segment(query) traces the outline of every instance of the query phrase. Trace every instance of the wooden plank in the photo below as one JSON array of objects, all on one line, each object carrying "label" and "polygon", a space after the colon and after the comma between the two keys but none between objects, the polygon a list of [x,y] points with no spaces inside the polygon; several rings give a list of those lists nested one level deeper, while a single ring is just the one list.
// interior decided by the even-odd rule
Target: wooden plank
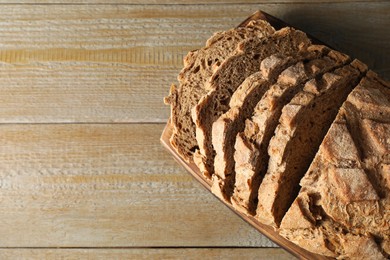
[{"label": "wooden plank", "polygon": [[0,257],[5,260],[22,259],[65,259],[69,260],[88,259],[160,259],[186,259],[190,260],[203,259],[240,259],[242,258],[250,260],[260,259],[269,260],[280,260],[295,259],[285,251],[277,248],[191,248],[178,248],[172,249],[168,248],[160,249],[144,249],[138,248],[140,249],[0,249]]},{"label": "wooden plank", "polygon": [[162,124],[24,124],[10,125],[0,125],[0,200],[1,204],[0,219],[0,247],[177,247],[274,246],[271,242],[229,210],[181,168],[163,148],[159,142],[159,137],[163,129]]},{"label": "wooden plank", "polygon": [[170,111],[162,102],[162,98],[167,94],[170,83],[175,82],[177,74],[182,66],[182,59],[188,50],[200,47],[213,32],[233,27],[259,8],[284,20],[292,25],[297,26],[323,41],[366,62],[375,70],[385,76],[389,77],[390,69],[387,59],[390,53],[390,35],[388,34],[390,5],[386,3],[300,4],[183,5],[2,5],[0,9],[0,123],[41,122],[165,122]]},{"label": "wooden plank", "polygon": [[361,2],[365,2],[369,3],[376,2],[385,2],[386,0],[325,0],[299,0],[301,1],[293,0],[264,0],[260,1],[256,0],[209,0],[211,1],[203,0],[198,1],[194,0],[116,0],[112,1],[104,0],[43,0],[0,0],[0,4],[7,4],[11,3],[20,4],[79,4],[77,5],[84,4],[169,4],[173,5],[178,4],[178,5],[199,4],[246,4],[250,3],[255,4],[292,3],[290,4],[301,3],[335,3]]}]

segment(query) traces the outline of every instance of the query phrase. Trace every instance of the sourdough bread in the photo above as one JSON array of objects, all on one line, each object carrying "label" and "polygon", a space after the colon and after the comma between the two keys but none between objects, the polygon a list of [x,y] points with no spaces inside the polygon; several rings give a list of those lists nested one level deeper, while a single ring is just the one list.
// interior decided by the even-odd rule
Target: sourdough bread
[{"label": "sourdough bread", "polygon": [[310,41],[303,32],[289,28],[284,28],[267,37],[261,38],[252,38],[241,43],[235,54],[223,62],[220,67],[216,70],[208,83],[209,92],[199,100],[198,104],[192,109],[192,117],[196,127],[196,138],[200,149],[194,155],[194,161],[205,176],[209,176],[213,173],[214,159],[214,152],[211,139],[213,122],[217,120],[220,115],[226,112],[229,108],[229,102],[233,93],[246,78],[259,70],[260,64],[263,59],[273,54],[277,53],[287,56],[297,56],[310,45]]},{"label": "sourdough bread", "polygon": [[390,259],[390,86],[358,60],[351,62],[348,56],[321,46],[313,45],[304,33],[287,27],[277,31],[265,21],[251,21],[245,26],[214,34],[202,49],[190,52],[184,59],[184,67],[178,76],[179,86],[173,85],[165,102],[170,105],[173,131],[170,141],[181,157],[188,162],[194,162],[211,184],[212,192],[239,211],[255,217],[258,221],[272,226],[283,236],[309,251],[334,258],[345,259]]},{"label": "sourdough bread", "polygon": [[[318,53],[316,59],[309,60],[305,62],[300,62],[282,72],[279,77],[278,82],[271,87],[256,106],[253,117],[246,120],[244,132],[239,133],[236,138],[234,159],[236,163],[235,165],[236,179],[234,192],[232,203],[237,210],[251,214],[255,212],[257,204],[258,190],[261,180],[267,168],[268,158],[267,147],[276,127],[283,107],[298,91],[302,89],[305,82],[323,73],[336,68],[344,64],[349,60],[348,56],[332,51],[323,46],[314,45],[309,47],[309,51]],[[319,56],[326,55],[323,57]]]},{"label": "sourdough bread", "polygon": [[254,37],[259,38],[272,34],[275,30],[268,23],[262,20],[251,21],[246,27],[241,27],[214,34],[207,42],[204,48],[194,51],[189,52],[184,59],[184,67],[178,77],[179,87],[172,85],[170,91],[169,96],[164,99],[165,103],[170,105],[171,109],[171,120],[174,130],[170,140],[172,145],[183,158],[189,162],[192,161],[193,152],[197,146],[195,135],[195,126],[192,121],[191,116],[191,110],[198,102],[200,98],[208,92],[205,87],[205,83],[210,77],[214,69],[228,57],[232,55],[234,51],[242,40]]},{"label": "sourdough bread", "polygon": [[[309,169],[300,183],[302,187],[299,194],[283,219],[280,229],[280,234],[312,252],[323,253],[314,247],[307,247],[314,240],[320,243],[326,243],[326,248],[332,256],[341,258],[384,259],[390,255],[390,187],[387,181],[390,171],[388,166],[390,162],[390,85],[381,81],[373,72],[368,72],[366,76],[350,94],[344,103],[323,141]],[[316,233],[318,236],[301,238],[308,233]],[[306,221],[297,221],[298,218]]]}]

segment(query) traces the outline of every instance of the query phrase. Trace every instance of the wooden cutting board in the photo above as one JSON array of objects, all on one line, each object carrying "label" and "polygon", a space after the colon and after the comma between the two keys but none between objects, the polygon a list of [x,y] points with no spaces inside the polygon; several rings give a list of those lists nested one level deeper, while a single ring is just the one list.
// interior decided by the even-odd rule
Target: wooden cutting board
[{"label": "wooden cutting board", "polygon": [[[219,200],[234,212],[271,240],[295,256],[301,259],[316,260],[331,259],[331,258],[318,255],[307,251],[284,238],[275,231],[273,227],[263,224],[256,220],[254,217],[248,216],[235,210],[232,205],[221,200]],[[198,168],[194,163],[188,163],[179,155],[171,144],[169,140],[172,134],[173,128],[169,119],[160,139],[163,145],[173,156],[176,161],[181,165],[203,185],[207,189],[211,192],[211,183],[209,179],[205,178]],[[276,30],[286,26],[291,26],[282,21],[262,11],[257,11],[240,24],[238,27],[244,26],[252,20],[262,19],[268,21]],[[308,36],[313,43],[326,45],[326,44],[309,35]]]}]

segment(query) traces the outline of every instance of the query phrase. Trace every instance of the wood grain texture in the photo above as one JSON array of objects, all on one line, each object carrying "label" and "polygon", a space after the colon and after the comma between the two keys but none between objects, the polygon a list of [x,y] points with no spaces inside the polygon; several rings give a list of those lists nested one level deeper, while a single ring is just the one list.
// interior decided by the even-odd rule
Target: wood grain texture
[{"label": "wood grain texture", "polygon": [[11,3],[20,4],[24,3],[25,4],[76,4],[80,5],[87,4],[147,4],[162,4],[177,5],[200,4],[246,4],[251,3],[256,4],[289,3],[293,4],[298,3],[333,3],[364,2],[368,3],[377,2],[384,2],[388,0],[299,0],[301,1],[293,0],[231,0],[198,0],[200,1],[192,0],[115,0],[111,1],[107,0],[46,0],[0,0],[0,3],[6,4]]},{"label": "wood grain texture", "polygon": [[161,124],[43,124],[0,125],[0,201],[2,209],[0,213],[0,247],[137,247],[258,246],[273,247],[272,243],[229,210],[207,191],[179,166],[163,148],[158,140],[163,128]]},{"label": "wood grain texture", "polygon": [[343,51],[366,62],[375,70],[385,77],[389,77],[390,68],[387,61],[390,51],[389,18],[390,2],[354,3],[343,3],[292,4],[284,3],[273,4],[179,5],[0,5],[0,123],[99,122],[166,122],[170,110],[162,102],[162,98],[168,94],[168,88],[171,83],[176,81],[176,77],[182,66],[182,59],[188,51],[200,47],[213,32],[233,27],[257,9],[261,9],[280,18]]},{"label": "wood grain texture", "polygon": [[104,260],[109,259],[159,259],[186,259],[190,260],[205,259],[220,259],[233,260],[237,259],[260,260],[282,260],[295,259],[282,249],[270,248],[216,248],[210,249],[206,248],[190,249],[181,248],[173,249],[167,248],[165,249],[0,249],[0,258],[5,260],[24,259],[65,259],[69,260],[88,259]]},{"label": "wood grain texture", "polygon": [[[231,212],[180,167],[158,142],[164,125],[155,123],[166,122],[169,112],[162,100],[182,66],[182,59],[189,50],[201,47],[213,32],[234,27],[254,11],[261,9],[301,28],[335,47],[363,60],[384,76],[389,77],[389,18],[390,6],[388,1],[318,0],[239,1],[235,0],[161,0],[117,0],[113,1],[93,0],[0,0],[0,201],[2,208],[0,215],[0,259],[100,259],[175,259],[179,258],[254,259],[291,259],[289,255],[280,249],[242,248],[207,248],[212,247],[274,247],[275,245]],[[60,249],[56,247],[76,247],[80,249]]]}]

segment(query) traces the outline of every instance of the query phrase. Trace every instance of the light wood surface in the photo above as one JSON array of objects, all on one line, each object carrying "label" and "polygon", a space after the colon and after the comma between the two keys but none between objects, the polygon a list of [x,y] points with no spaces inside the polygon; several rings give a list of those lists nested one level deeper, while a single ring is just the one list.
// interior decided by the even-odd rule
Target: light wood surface
[{"label": "light wood surface", "polygon": [[236,25],[259,8],[284,20],[292,25],[300,28],[332,46],[364,61],[383,76],[389,76],[390,66],[387,59],[390,54],[390,35],[389,2],[378,3],[310,4],[295,4],[187,5],[183,6],[171,5],[11,5],[0,5],[0,85],[0,123],[73,122],[155,122],[166,123],[170,110],[160,101],[168,92],[169,85],[176,80],[176,76],[182,66],[182,59],[188,51],[200,47],[213,32],[227,29]]},{"label": "light wood surface", "polygon": [[[190,176],[184,172],[164,149],[158,141],[164,126],[160,124],[17,124],[15,125],[0,125],[0,181],[1,195],[0,228],[1,234],[0,243],[2,247],[184,247],[274,246],[271,242],[234,215]],[[215,223],[228,223],[219,226]]]},{"label": "light wood surface", "polygon": [[[106,0],[45,0],[0,0],[0,3],[8,4],[11,3],[22,4],[20,3],[29,4],[75,4],[79,5],[88,4],[95,4],[99,5],[104,4],[164,4],[177,5],[200,4],[240,4],[245,3],[262,4],[277,3],[275,4],[284,3],[293,3],[291,4],[300,3],[338,3],[369,2],[362,0],[301,0],[300,1],[294,0],[244,0],[246,1],[238,0],[209,0],[211,1],[203,0],[142,0],[114,0],[110,1]],[[370,2],[384,2],[388,0],[370,0]]]},{"label": "light wood surface", "polygon": [[286,259],[291,257],[271,242],[229,210],[174,161],[158,141],[169,115],[169,109],[161,102],[181,68],[184,55],[190,50],[200,47],[213,32],[227,29],[236,25],[256,10],[261,9],[294,25],[354,57],[360,58],[383,76],[389,78],[390,35],[388,35],[390,6],[389,1],[302,1],[286,0],[276,1],[228,0],[198,1],[192,0],[176,1],[168,0],[128,1],[124,0],[30,1],[0,0],[0,259],[78,259],[82,258],[121,259],[198,259],[198,257],[220,259]]},{"label": "light wood surface", "polygon": [[90,259],[96,260],[117,259],[143,259],[147,260],[152,259],[177,259],[177,258],[189,260],[206,259],[213,259],[234,260],[238,259],[259,260],[288,260],[293,258],[288,253],[279,249],[269,248],[258,249],[254,248],[204,248],[188,249],[184,248],[170,249],[143,249],[138,248],[134,249],[0,249],[0,258],[4,260],[25,259],[29,259],[33,258],[40,259],[65,259],[69,260]]}]

